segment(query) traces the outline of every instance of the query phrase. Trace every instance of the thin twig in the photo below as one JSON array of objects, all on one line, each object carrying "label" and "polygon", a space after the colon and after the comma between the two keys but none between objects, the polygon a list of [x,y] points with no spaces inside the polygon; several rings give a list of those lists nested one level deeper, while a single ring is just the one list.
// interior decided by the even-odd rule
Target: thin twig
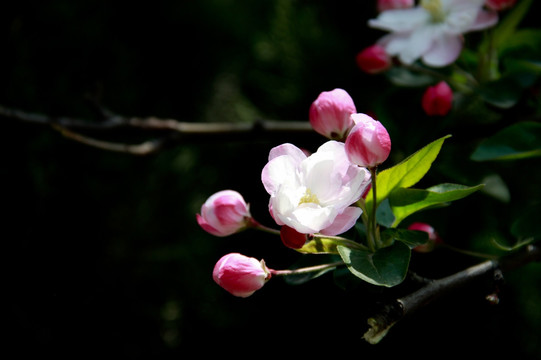
[{"label": "thin twig", "polygon": [[368,319],[369,330],[364,335],[364,339],[370,343],[375,344],[381,341],[394,324],[406,316],[411,314],[438,298],[453,291],[488,275],[493,274],[497,271],[505,272],[535,261],[541,261],[541,248],[534,245],[528,245],[525,250],[511,256],[503,258],[499,260],[488,260],[444,278],[432,281],[418,290],[410,294],[395,300],[383,306],[381,311]]},{"label": "thin twig", "polygon": [[86,145],[109,151],[126,153],[134,155],[147,155],[156,152],[164,147],[167,141],[166,138],[151,140],[138,144],[129,144],[109,142],[85,136],[65,128],[58,125],[53,125],[53,128],[57,130],[66,137]]},{"label": "thin twig", "polygon": [[[147,155],[163,149],[165,145],[173,141],[188,140],[192,141],[199,136],[206,140],[211,136],[220,137],[230,141],[234,135],[244,138],[254,139],[254,135],[259,135],[267,139],[272,135],[315,134],[308,121],[292,121],[258,120],[251,122],[233,122],[229,123],[205,122],[189,122],[172,119],[165,119],[154,117],[129,117],[117,115],[105,109],[101,109],[101,114],[105,116],[99,121],[89,121],[77,118],[67,117],[55,117],[13,109],[0,105],[0,116],[28,123],[50,126],[68,138],[90,146],[110,151],[121,152],[137,155]],[[124,128],[132,128],[144,131],[163,131],[167,133],[161,137],[136,144],[129,144],[102,140],[80,133],[80,131],[108,131]]]},{"label": "thin twig", "polygon": [[161,130],[169,130],[188,135],[193,134],[238,133],[247,133],[260,130],[267,132],[302,132],[313,131],[308,121],[290,121],[268,120],[259,120],[252,122],[233,122],[229,123],[207,122],[190,122],[180,121],[173,119],[164,119],[156,117],[129,117],[117,115],[112,115],[101,121],[97,122],[93,122],[81,119],[69,117],[51,117],[46,115],[28,112],[10,108],[0,105],[0,115],[5,117],[27,122],[44,125],[51,125],[55,124],[67,128],[72,128],[92,130],[107,130],[115,128],[128,127],[144,129]]}]

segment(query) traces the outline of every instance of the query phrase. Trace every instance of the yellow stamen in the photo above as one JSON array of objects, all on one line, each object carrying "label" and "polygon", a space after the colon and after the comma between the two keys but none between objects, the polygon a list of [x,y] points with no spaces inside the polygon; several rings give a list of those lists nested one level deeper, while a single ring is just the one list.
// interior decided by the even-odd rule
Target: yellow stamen
[{"label": "yellow stamen", "polygon": [[310,189],[308,188],[307,187],[305,194],[301,198],[299,202],[299,205],[306,203],[312,203],[319,204],[319,201],[316,195],[312,193]]},{"label": "yellow stamen", "polygon": [[441,2],[441,0],[421,0],[420,5],[427,10],[430,14],[434,22],[443,22],[445,18],[445,16]]}]

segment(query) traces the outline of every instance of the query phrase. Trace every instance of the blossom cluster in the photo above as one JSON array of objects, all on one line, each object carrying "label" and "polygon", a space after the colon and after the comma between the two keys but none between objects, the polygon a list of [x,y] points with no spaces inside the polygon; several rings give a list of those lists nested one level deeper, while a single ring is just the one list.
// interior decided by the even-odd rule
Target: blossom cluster
[{"label": "blossom cluster", "polygon": [[[358,112],[351,96],[343,89],[338,88],[321,92],[309,107],[308,116],[312,129],[327,139],[312,154],[288,142],[271,148],[266,164],[261,171],[261,182],[269,196],[268,209],[279,230],[263,226],[251,216],[248,205],[241,194],[233,190],[222,190],[208,198],[196,216],[198,224],[206,231],[216,236],[228,236],[248,228],[261,229],[279,234],[284,245],[296,250],[304,249],[313,237],[327,238],[337,237],[351,229],[361,217],[367,229],[367,251],[373,253],[386,245],[380,234],[376,216],[377,205],[382,200],[376,196],[376,169],[390,156],[391,144],[389,133],[382,123],[365,113]],[[465,33],[491,28],[498,22],[499,12],[514,6],[515,0],[378,0],[377,5],[378,16],[368,21],[368,26],[388,32],[378,40],[358,53],[355,59],[360,69],[369,74],[385,73],[396,66],[412,69],[442,68],[454,63],[462,51]],[[278,271],[267,267],[265,262],[233,252],[221,258],[216,265],[213,274],[215,282],[235,296],[247,297],[259,289],[274,275],[284,274],[285,269]],[[420,104],[427,116],[445,116],[453,109],[454,92],[449,83],[441,78],[425,88]],[[407,230],[428,233],[428,243],[414,242],[394,248],[393,256],[399,257],[411,249],[421,252],[429,252],[442,240],[429,224],[414,223]],[[434,197],[444,201],[465,196],[479,187],[456,187],[444,185]],[[357,251],[361,245],[348,243],[346,238],[330,239],[328,246],[346,262],[349,255],[340,251],[346,243],[354,247],[347,251]],[[395,176],[405,176],[404,185],[410,185],[417,181],[416,175],[408,176],[401,170],[395,170]],[[389,285],[396,282],[392,279],[368,279],[374,283]],[[438,141],[428,145],[427,153],[439,151]],[[366,281],[367,276],[357,268],[351,270]],[[402,219],[408,215],[408,209],[397,209]],[[431,204],[427,202],[417,206],[420,209]],[[404,274],[408,267],[400,269],[400,274]],[[369,191],[373,198],[365,199]],[[429,165],[433,158],[424,160]],[[387,187],[387,195],[393,188]]]},{"label": "blossom cluster", "polygon": [[[463,48],[465,34],[490,28],[497,24],[500,12],[515,6],[516,0],[419,0],[416,5],[414,0],[378,0],[377,5],[378,16],[368,21],[368,27],[388,32],[371,45],[361,50],[356,57],[357,67],[369,74],[378,74],[386,72],[396,64],[407,67],[419,62],[424,66],[431,68],[443,68],[456,62]],[[453,97],[452,89],[447,82],[442,81],[427,88],[422,99],[422,108],[428,116],[444,116],[452,109]]]},{"label": "blossom cluster", "polygon": [[[357,203],[367,192],[371,185],[371,171],[387,159],[391,149],[391,140],[386,128],[378,121],[366,114],[358,113],[352,98],[345,90],[337,88],[320,94],[311,105],[309,111],[309,121],[315,131],[328,139],[312,155],[290,143],[285,143],[270,149],[267,163],[261,171],[261,181],[270,198],[268,205],[270,214],[280,228],[281,239],[286,246],[301,249],[310,235],[317,234],[332,236],[344,233],[353,227],[363,212]],[[251,216],[248,205],[241,194],[233,190],[222,190],[210,196],[196,216],[199,225],[206,231],[216,236],[228,236],[252,226],[256,228],[261,225]],[[218,284],[235,296],[248,296],[263,285],[270,277],[274,270],[267,268],[264,263],[240,254],[228,254],[218,261],[212,277]]]}]

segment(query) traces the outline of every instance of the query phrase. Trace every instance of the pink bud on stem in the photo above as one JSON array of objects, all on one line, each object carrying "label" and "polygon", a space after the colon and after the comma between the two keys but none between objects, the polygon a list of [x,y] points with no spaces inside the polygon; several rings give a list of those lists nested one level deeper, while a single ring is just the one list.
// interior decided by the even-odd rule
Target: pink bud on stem
[{"label": "pink bud on stem", "polygon": [[201,214],[196,214],[196,218],[199,225],[206,231],[213,235],[221,237],[227,236],[235,233],[245,228],[250,222],[251,217],[248,204],[245,201],[240,193],[232,190],[223,190],[214,194],[206,200],[201,209]]},{"label": "pink bud on stem", "polygon": [[345,148],[348,158],[352,163],[369,169],[376,167],[388,158],[391,148],[391,142],[390,137],[385,127],[378,121],[365,114],[353,114],[351,117],[355,124],[348,136],[345,143]]},{"label": "pink bud on stem", "polygon": [[345,90],[337,88],[331,91],[321,92],[315,101],[311,105],[309,112],[309,120],[312,127],[316,132],[330,139],[337,140],[343,139],[354,124],[350,117],[351,114],[356,113],[356,107],[350,95]]},{"label": "pink bud on stem", "polygon": [[263,287],[266,282],[272,277],[270,271],[266,266],[263,260],[259,261],[255,258],[246,256],[238,253],[231,253],[222,257],[216,264],[213,271],[213,278],[216,283],[233,295],[239,297],[247,297],[251,295],[256,291]]}]

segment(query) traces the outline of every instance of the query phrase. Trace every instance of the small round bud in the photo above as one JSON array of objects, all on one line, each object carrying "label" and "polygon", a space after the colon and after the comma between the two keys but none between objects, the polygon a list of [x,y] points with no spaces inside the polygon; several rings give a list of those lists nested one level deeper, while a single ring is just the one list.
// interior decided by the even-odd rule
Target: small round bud
[{"label": "small round bud", "polygon": [[384,126],[378,121],[365,114],[353,114],[351,117],[355,123],[346,140],[345,145],[345,149],[349,160],[354,164],[365,167],[370,168],[376,167],[387,159],[389,155],[391,147],[391,141],[388,133]]},{"label": "small round bud", "polygon": [[426,114],[430,116],[443,116],[449,113],[452,107],[453,95],[452,90],[446,82],[442,81],[437,84],[433,86],[428,87],[423,95],[422,100],[422,106]]},{"label": "small round bud", "polygon": [[426,232],[428,235],[428,242],[422,245],[416,246],[418,247],[413,248],[414,251],[422,253],[426,253],[432,251],[437,243],[441,242],[441,239],[435,230],[431,225],[424,223],[420,222],[416,222],[411,224],[408,228],[410,230],[414,230]]},{"label": "small round bud", "polygon": [[360,69],[365,72],[369,74],[376,74],[381,73],[389,69],[392,65],[391,57],[388,55],[383,47],[379,45],[373,45],[366,48],[357,54],[356,58],[356,62]]},{"label": "small round bud", "polygon": [[216,193],[209,197],[206,202],[202,205],[201,214],[196,214],[196,218],[199,225],[206,231],[213,235],[221,237],[227,236],[237,232],[246,227],[251,217],[248,206],[243,198],[238,192],[231,190],[224,190]]},{"label": "small round bud", "polygon": [[357,111],[353,101],[349,94],[344,89],[333,89],[335,90],[322,92],[312,104],[309,110],[309,120],[312,127],[316,132],[330,139],[339,140],[343,139],[354,124],[349,116]]},{"label": "small round bud", "polygon": [[285,246],[293,249],[297,249],[302,248],[308,239],[308,236],[309,235],[297,232],[294,228],[283,225],[280,231],[280,236],[282,241]]}]

